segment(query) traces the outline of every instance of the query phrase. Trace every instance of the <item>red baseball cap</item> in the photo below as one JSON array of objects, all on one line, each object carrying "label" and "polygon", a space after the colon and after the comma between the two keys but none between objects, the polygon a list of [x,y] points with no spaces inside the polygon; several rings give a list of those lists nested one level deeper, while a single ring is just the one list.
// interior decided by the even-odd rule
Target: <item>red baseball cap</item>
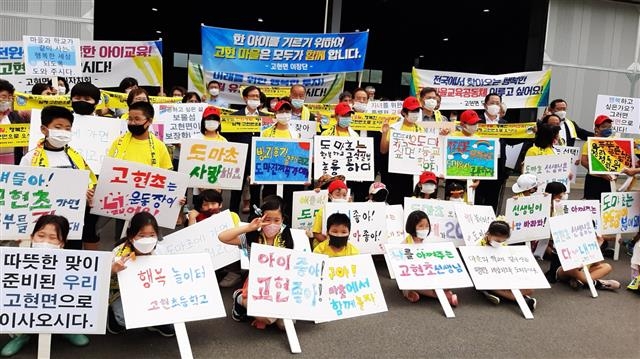
[{"label": "red baseball cap", "polygon": [[347,186],[346,185],[343,181],[339,180],[336,179],[331,182],[328,187],[328,192],[329,194],[338,189],[343,189],[347,190]]},{"label": "red baseball cap", "polygon": [[433,172],[429,171],[423,171],[419,178],[419,183],[425,183],[430,182],[437,183],[437,178],[435,174]]},{"label": "red baseball cap", "polygon": [[335,111],[336,116],[344,116],[350,113],[354,113],[354,112],[350,105],[346,102],[341,102],[336,105],[334,112]]},{"label": "red baseball cap", "polygon": [[595,126],[599,126],[605,122],[608,121],[612,122],[612,121],[608,116],[604,115],[600,115],[598,116],[597,116],[594,122]]},{"label": "red baseball cap", "polygon": [[480,121],[480,119],[477,113],[473,110],[465,110],[460,116],[460,121],[461,123],[465,123],[470,125],[474,125]]},{"label": "red baseball cap", "polygon": [[279,100],[274,107],[274,110],[277,111],[278,111],[284,106],[288,107],[289,110],[293,109],[292,108],[291,104],[288,101],[284,100]]},{"label": "red baseball cap", "polygon": [[412,111],[421,107],[420,103],[416,97],[411,96],[406,98],[403,102],[403,108],[405,108],[410,111]]},{"label": "red baseball cap", "polygon": [[208,106],[204,111],[202,115],[202,118],[205,118],[210,116],[215,115],[219,117],[221,113],[219,109],[213,106]]}]

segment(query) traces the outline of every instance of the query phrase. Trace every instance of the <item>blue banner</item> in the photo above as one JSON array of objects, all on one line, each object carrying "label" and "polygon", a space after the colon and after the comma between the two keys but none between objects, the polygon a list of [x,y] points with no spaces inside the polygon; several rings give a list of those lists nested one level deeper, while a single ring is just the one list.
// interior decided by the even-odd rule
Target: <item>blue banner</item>
[{"label": "blue banner", "polygon": [[302,184],[310,182],[311,144],[311,140],[305,140],[301,139],[297,140],[277,138],[262,138],[254,137],[252,149],[252,162],[251,173],[252,183],[261,184]]},{"label": "blue banner", "polygon": [[364,66],[368,36],[368,32],[322,34],[279,33],[239,30],[202,26],[202,63],[205,71],[220,71],[263,74],[308,74],[354,72],[361,71]]}]

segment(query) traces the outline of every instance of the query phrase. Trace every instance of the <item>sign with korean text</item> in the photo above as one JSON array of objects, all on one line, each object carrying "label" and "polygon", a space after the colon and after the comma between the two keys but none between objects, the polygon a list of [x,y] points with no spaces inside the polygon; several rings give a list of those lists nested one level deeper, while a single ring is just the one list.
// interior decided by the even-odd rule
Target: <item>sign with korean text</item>
[{"label": "sign with korean text", "polygon": [[497,179],[497,165],[499,146],[497,139],[493,138],[453,137],[446,137],[445,148],[445,177],[451,179]]},{"label": "sign with korean text", "polygon": [[314,142],[314,178],[319,178],[326,173],[331,176],[344,175],[347,181],[373,181],[375,176],[374,169],[374,151],[373,138],[348,137],[334,136],[320,136]]},{"label": "sign with korean text", "polygon": [[456,215],[455,202],[440,200],[404,197],[404,223],[406,223],[408,217],[411,212],[419,210],[424,212],[428,215],[431,227],[431,233],[428,239],[430,241],[451,241],[457,246],[465,245],[464,236]]},{"label": "sign with korean text", "polygon": [[550,218],[550,225],[553,242],[564,271],[582,267],[586,265],[598,262],[603,260],[602,252],[597,241],[596,233],[592,224],[592,216],[588,213],[581,213],[558,216]]},{"label": "sign with korean text", "polygon": [[93,199],[93,205],[91,213],[107,217],[128,220],[139,212],[149,212],[156,218],[159,226],[173,229],[176,224],[176,219],[181,209],[180,201],[184,196],[187,186],[188,178],[185,174],[133,162],[106,157],[100,175]]},{"label": "sign with korean text", "polygon": [[419,132],[395,131],[391,131],[390,135],[388,171],[392,173],[398,173],[414,175],[418,175],[424,171],[430,171],[439,176],[444,175],[443,160],[442,138],[438,136]]},{"label": "sign with korean text", "polygon": [[595,223],[595,228],[596,233],[601,234],[602,228],[602,224],[600,210],[600,201],[596,200],[563,200],[554,204],[556,215],[578,214],[583,213],[589,213],[592,219]]},{"label": "sign with korean text", "polygon": [[381,131],[382,127],[385,122],[391,125],[397,122],[403,118],[395,114],[385,114],[365,113],[357,112],[352,115],[352,121],[349,127],[356,131]]},{"label": "sign with korean text", "polygon": [[493,124],[479,123],[476,135],[480,137],[499,138],[534,138],[535,133],[534,129],[537,123],[533,122],[526,123]]},{"label": "sign with korean text", "polygon": [[23,36],[23,47],[25,51],[24,62],[25,60],[25,71],[26,75],[34,75],[46,77],[61,76],[65,77],[80,76],[82,71],[80,57],[80,40],[76,38],[50,37],[38,36]]},{"label": "sign with korean text", "polygon": [[47,214],[54,214],[66,217],[70,224],[69,239],[82,239],[86,201],[86,195],[89,184],[89,172],[84,170],[16,166],[3,164],[0,173],[0,210],[2,222],[2,240],[11,240],[28,239],[38,218]]},{"label": "sign with korean text", "polygon": [[321,284],[323,270],[327,256],[323,255],[264,245],[254,243],[251,247],[251,256],[247,290],[248,294],[247,311],[248,315],[253,316],[305,320],[317,320],[319,316],[319,308],[323,305],[322,292],[324,288]]},{"label": "sign with korean text", "polygon": [[600,199],[602,224],[602,235],[622,233],[637,233],[640,227],[640,192],[603,192]]},{"label": "sign with korean text", "polygon": [[492,75],[427,70],[412,68],[412,80],[411,93],[415,95],[425,87],[434,87],[442,98],[439,110],[483,109],[485,96],[491,93],[496,93],[502,96],[502,101],[512,109],[544,107],[548,106],[551,76],[551,70]]},{"label": "sign with korean text", "polygon": [[550,196],[536,195],[512,198],[507,199],[505,211],[506,221],[511,226],[511,234],[508,243],[516,243],[549,238],[549,224],[547,220],[551,212],[551,201]]},{"label": "sign with korean text", "polygon": [[618,96],[602,95],[598,94],[594,117],[595,118],[600,115],[606,115],[613,121],[612,126],[613,133],[621,133],[640,134],[640,98],[622,97]]},{"label": "sign with korean text", "polygon": [[188,186],[198,188],[214,188],[240,190],[242,186],[248,145],[243,143],[226,142],[206,140],[190,139],[182,140],[179,165],[179,172],[189,175]]},{"label": "sign with korean text", "polygon": [[493,222],[496,218],[493,207],[489,206],[485,206],[461,204],[455,204],[454,207],[460,228],[467,246],[475,245],[477,241],[483,237],[488,229],[491,222]]},{"label": "sign with korean text", "polygon": [[358,248],[361,253],[380,254],[384,253],[383,243],[386,243],[386,204],[381,202],[361,202],[357,203],[349,202],[345,203],[335,202],[327,202],[323,214],[322,233],[327,234],[326,223],[328,217],[334,213],[344,213],[350,218],[351,224],[351,229],[349,238],[349,242]]},{"label": "sign with korean text", "polygon": [[378,114],[389,114],[400,115],[402,109],[402,105],[403,101],[390,101],[374,100],[367,103],[369,113]]},{"label": "sign with korean text", "polygon": [[203,68],[207,71],[226,71],[244,73],[271,74],[311,74],[353,72],[363,70],[368,37],[368,32],[315,34],[262,32],[211,27],[202,25],[201,29],[202,41],[202,60]]},{"label": "sign with korean text", "polygon": [[311,140],[302,139],[262,138],[253,137],[251,159],[252,163],[251,170],[251,177],[252,183],[259,184],[302,184],[310,182],[311,153]]},{"label": "sign with korean text", "polygon": [[225,210],[193,225],[187,227],[163,237],[162,241],[158,242],[156,249],[156,254],[179,254],[200,253],[207,252],[211,257],[212,263],[214,270],[218,269],[235,262],[240,259],[240,251],[238,247],[234,245],[230,245],[220,242],[218,238],[219,233],[227,229],[235,226],[229,210]]},{"label": "sign with korean text", "polygon": [[289,120],[288,125],[296,131],[300,136],[300,138],[307,139],[313,139],[317,132],[318,123],[316,121],[302,120]]},{"label": "sign with korean text", "polygon": [[625,168],[635,168],[634,142],[632,138],[609,138],[589,137],[587,143],[587,155],[589,162],[589,174],[616,174],[621,172]]},{"label": "sign with korean text", "polygon": [[317,192],[311,190],[309,191],[297,191],[293,192],[292,215],[292,228],[297,228],[311,231],[316,214],[327,203],[328,197],[327,189]]},{"label": "sign with korean text", "polygon": [[395,244],[402,243],[405,239],[405,225],[402,205],[388,205],[385,207],[386,211],[386,222],[387,234],[386,243],[391,243]]},{"label": "sign with korean text", "polygon": [[[565,185],[568,194],[570,191],[570,183],[569,176],[572,159],[571,155],[544,155],[540,156],[526,156],[524,160],[523,173],[531,174],[535,175],[538,181],[537,191],[538,195],[543,193],[547,183],[554,182],[559,182]],[[575,172],[572,176],[576,176]]]},{"label": "sign with korean text", "polygon": [[393,269],[399,289],[404,290],[436,289],[472,287],[473,284],[453,243],[444,242],[442,243],[402,244],[387,244],[385,247]]},{"label": "sign with korean text", "polygon": [[458,247],[476,289],[481,290],[526,289],[542,289],[550,287],[537,261],[533,256],[529,247],[520,245],[521,246],[503,246],[499,248],[488,246],[468,246]]},{"label": "sign with korean text", "polygon": [[57,333],[80,334],[105,334],[110,280],[112,254],[108,252],[0,247],[0,277],[2,281],[0,294],[0,333]]},{"label": "sign with korean text", "polygon": [[0,148],[13,147],[24,147],[28,146],[29,140],[30,124],[0,124]]},{"label": "sign with korean text", "polygon": [[570,171],[573,175],[570,181],[572,183],[576,183],[577,176],[578,170],[578,166],[580,165],[581,157],[581,147],[561,146],[554,146],[553,148],[558,155],[569,155],[571,159],[570,167]]},{"label": "sign with korean text", "polygon": [[216,277],[209,254],[200,253],[198,254],[163,255],[137,256],[135,260],[127,260],[127,268],[117,273],[127,329],[224,317],[226,314],[219,287],[215,285]]},{"label": "sign with korean text", "polygon": [[241,132],[245,133],[250,132],[260,132],[262,128],[262,119],[257,116],[247,116],[225,115],[221,115],[221,129],[222,133],[234,133]]},{"label": "sign with korean text", "polygon": [[154,104],[155,115],[154,122],[164,124],[164,142],[167,144],[181,143],[183,140],[191,138],[192,136],[201,134],[201,124],[202,114],[204,110],[208,105],[205,103],[178,103],[174,104]]}]

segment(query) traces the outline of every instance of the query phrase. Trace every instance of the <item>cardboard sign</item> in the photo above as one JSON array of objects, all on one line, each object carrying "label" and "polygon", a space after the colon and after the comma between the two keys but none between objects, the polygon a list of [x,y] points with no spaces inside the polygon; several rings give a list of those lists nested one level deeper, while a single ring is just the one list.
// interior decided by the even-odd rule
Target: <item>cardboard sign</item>
[{"label": "cardboard sign", "polygon": [[445,144],[445,177],[449,179],[497,179],[497,163],[499,147],[498,139],[492,138],[456,137],[447,136]]},{"label": "cardboard sign", "polygon": [[593,227],[591,214],[585,213],[580,214],[573,214],[558,216],[550,218],[551,232],[555,247],[564,271],[576,268],[580,268],[586,265],[602,261],[603,257],[600,247],[597,242],[596,234]]},{"label": "cardboard sign", "polygon": [[373,181],[375,176],[374,169],[374,153],[373,138],[362,138],[335,136],[323,136],[317,138],[314,143],[314,178],[319,178],[325,174],[333,176],[340,175],[344,175],[346,180],[351,181]]},{"label": "cardboard sign", "polygon": [[439,176],[444,175],[442,140],[438,135],[433,135],[424,133],[400,131],[390,131],[389,158],[389,172],[414,175],[418,175],[424,171],[430,171]]},{"label": "cardboard sign", "polygon": [[302,184],[310,182],[311,152],[311,141],[300,139],[296,140],[277,138],[264,138],[252,137],[251,174],[252,183],[257,184]]},{"label": "cardboard sign", "polygon": [[529,241],[549,238],[549,225],[547,220],[551,212],[551,201],[550,196],[536,195],[531,196],[512,198],[507,199],[505,211],[507,223],[511,226],[511,234],[508,243],[516,243]]},{"label": "cardboard sign", "polygon": [[424,212],[428,215],[431,226],[431,233],[429,237],[429,241],[450,241],[454,243],[456,247],[461,246],[465,244],[463,233],[457,217],[455,207],[456,203],[449,201],[405,197],[404,202],[404,223],[406,223],[409,215],[412,211],[420,210]]},{"label": "cardboard sign", "polygon": [[622,233],[637,233],[640,227],[640,192],[603,192],[601,195],[601,201],[602,235]]},{"label": "cardboard sign", "polygon": [[351,223],[351,230],[349,242],[358,248],[361,253],[384,254],[384,245],[387,236],[386,231],[387,229],[385,220],[386,216],[386,205],[380,202],[348,203],[328,202],[325,206],[323,213],[322,233],[326,235],[326,223],[329,216],[334,213],[343,213],[350,217]]},{"label": "cardboard sign", "polygon": [[489,206],[484,206],[460,204],[454,206],[456,214],[466,245],[469,246],[475,245],[477,241],[483,237],[488,229],[491,222],[493,222],[496,218],[493,207]]},{"label": "cardboard sign", "polygon": [[245,164],[247,156],[247,144],[239,143],[192,139],[182,140],[180,155],[179,172],[189,175],[188,186],[198,188],[217,188],[224,189],[241,190],[244,176]]},{"label": "cardboard sign", "polygon": [[618,174],[625,168],[635,168],[634,142],[632,138],[609,138],[589,137],[587,143],[587,155],[589,162],[589,174]]}]

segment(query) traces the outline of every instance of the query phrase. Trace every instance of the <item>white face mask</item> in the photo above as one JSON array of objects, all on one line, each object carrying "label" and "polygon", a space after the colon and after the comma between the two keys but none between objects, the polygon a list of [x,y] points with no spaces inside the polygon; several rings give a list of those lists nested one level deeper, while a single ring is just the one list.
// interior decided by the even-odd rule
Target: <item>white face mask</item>
[{"label": "white face mask", "polygon": [[294,108],[299,109],[303,107],[305,100],[303,99],[292,99],[291,102],[291,104]]},{"label": "white face mask", "polygon": [[62,95],[66,94],[66,87],[62,86],[59,86],[58,89],[58,95]]},{"label": "white face mask", "polygon": [[212,96],[218,96],[220,91],[218,88],[211,88],[213,89],[209,89],[209,94]]},{"label": "white face mask", "polygon": [[418,238],[422,238],[423,240],[427,238],[429,233],[429,230],[427,229],[423,229],[425,230],[416,230],[416,235]]},{"label": "white face mask", "polygon": [[277,113],[276,116],[277,121],[281,124],[287,124],[291,118],[291,113]]},{"label": "white face mask", "polygon": [[502,247],[502,243],[494,241],[491,241],[489,242],[492,247],[497,248],[498,248]]},{"label": "white face mask", "polygon": [[421,185],[421,192],[426,194],[430,194],[434,193],[435,189],[436,189],[436,185],[432,183],[426,183]]},{"label": "white face mask", "polygon": [[47,142],[52,146],[56,148],[61,148],[68,144],[71,140],[72,136],[72,132],[65,130],[49,129],[49,133],[47,137]]},{"label": "white face mask", "polygon": [[347,198],[332,198],[331,201],[334,202],[347,202]]},{"label": "white face mask", "polygon": [[451,198],[448,200],[452,201],[457,202],[464,202],[464,199],[462,198]]},{"label": "white face mask", "polygon": [[408,122],[413,123],[414,123],[421,119],[422,117],[421,111],[417,111],[419,112],[409,112],[406,119],[407,119]]},{"label": "white face mask", "polygon": [[11,102],[9,101],[1,101],[0,104],[0,112],[4,112],[8,111],[11,107]]},{"label": "white face mask", "polygon": [[157,237],[145,237],[133,241],[133,245],[135,249],[139,252],[143,254],[148,254],[152,252],[155,247],[157,243]]},{"label": "white face mask", "polygon": [[435,99],[426,99],[424,102],[425,109],[426,108],[430,110],[433,111],[437,105],[437,100]]},{"label": "white face mask", "polygon": [[492,116],[494,116],[498,115],[500,110],[500,106],[498,105],[492,104],[487,106],[487,113]]},{"label": "white face mask", "polygon": [[205,129],[208,131],[216,131],[219,127],[219,122],[214,120],[205,120]]},{"label": "white face mask", "polygon": [[251,100],[247,100],[247,106],[252,109],[257,109],[260,104],[260,101],[258,100],[249,99]]},{"label": "white face mask", "polygon": [[465,128],[468,133],[473,134],[477,131],[478,127],[478,125],[476,124],[474,125],[465,125]]},{"label": "white face mask", "polygon": [[365,103],[358,102],[354,102],[353,107],[354,111],[359,112],[365,112],[367,109],[367,104]]},{"label": "white face mask", "polygon": [[553,113],[555,115],[561,119],[562,120],[564,120],[566,116],[566,111],[557,111]]},{"label": "white face mask", "polygon": [[52,243],[46,242],[32,242],[31,247],[31,248],[42,249],[60,249],[62,248],[58,245]]}]

